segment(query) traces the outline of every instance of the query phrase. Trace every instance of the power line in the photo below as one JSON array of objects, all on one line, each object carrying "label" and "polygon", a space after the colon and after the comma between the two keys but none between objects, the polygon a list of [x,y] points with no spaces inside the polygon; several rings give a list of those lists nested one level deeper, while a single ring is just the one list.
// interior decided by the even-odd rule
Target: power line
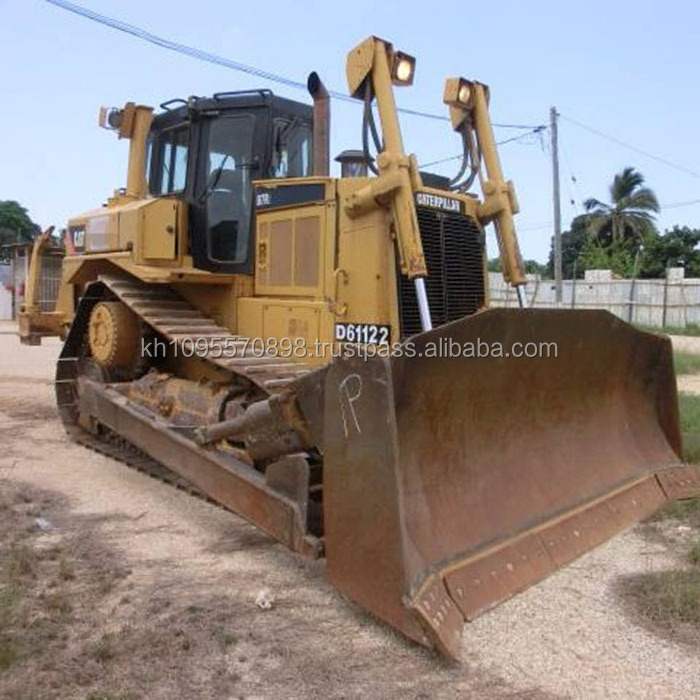
[{"label": "power line", "polygon": [[[298,81],[205,51],[158,36],[134,25],[101,14],[66,0],[44,0],[49,4],[142,40],[162,48],[203,61],[225,67],[292,88],[307,91],[306,83]],[[446,116],[406,108],[397,108],[400,113],[444,122],[450,119]],[[335,99],[356,104],[360,103],[345,93],[329,90],[330,95]],[[533,125],[508,124],[494,123],[495,127],[518,129],[533,129]]]},{"label": "power line", "polygon": [[[685,201],[659,205],[662,211],[668,209],[677,208],[694,205],[700,205],[700,199]],[[517,229],[519,232],[532,231],[547,229],[552,227],[552,222],[541,223],[522,226],[518,226]]]},{"label": "power line", "polygon": [[536,134],[540,134],[548,128],[546,125],[539,125],[534,127],[530,127],[530,130],[526,133],[522,134],[497,142],[497,145],[504,145],[508,143],[514,142],[529,136]]},{"label": "power line", "polygon": [[[538,134],[547,129],[546,125],[542,125],[532,128],[526,133],[521,134],[498,142],[496,145],[504,145],[524,138],[534,134]],[[425,168],[461,159],[463,154],[450,156],[420,165],[421,168]]]},{"label": "power line", "polygon": [[682,202],[678,202],[667,204],[660,205],[662,210],[682,207],[700,204],[700,198],[695,200],[691,200]]},{"label": "power line", "polygon": [[575,211],[578,211],[578,203],[583,201],[578,183],[578,179],[575,174],[571,163],[572,163],[565,145],[560,136],[559,145],[563,158],[564,164],[568,173],[568,177],[563,179],[570,199],[570,203]]},{"label": "power line", "polygon": [[630,150],[684,173],[700,179],[700,173],[656,155],[625,142],[613,136],[607,134],[564,115],[560,115],[563,119],[585,130],[597,135],[602,138],[622,146]]}]

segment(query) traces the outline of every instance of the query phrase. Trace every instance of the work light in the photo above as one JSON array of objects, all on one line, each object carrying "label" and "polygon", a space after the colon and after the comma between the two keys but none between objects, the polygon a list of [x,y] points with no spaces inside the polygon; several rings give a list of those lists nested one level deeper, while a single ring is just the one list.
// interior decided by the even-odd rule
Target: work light
[{"label": "work light", "polygon": [[471,101],[473,90],[473,86],[472,82],[460,77],[458,78],[450,78],[445,81],[445,89],[443,99],[444,103],[454,107],[458,107],[463,109],[467,109],[471,107]]},{"label": "work light", "polygon": [[399,51],[393,52],[392,75],[392,82],[397,85],[402,86],[408,86],[412,84],[415,70],[415,58],[409,55]]}]

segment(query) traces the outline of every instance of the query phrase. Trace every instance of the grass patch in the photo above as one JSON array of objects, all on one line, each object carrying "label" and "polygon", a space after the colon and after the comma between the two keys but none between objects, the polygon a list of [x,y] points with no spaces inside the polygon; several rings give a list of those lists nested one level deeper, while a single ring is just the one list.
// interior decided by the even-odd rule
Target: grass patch
[{"label": "grass patch", "polygon": [[9,584],[4,584],[0,589],[0,621],[2,620],[3,616],[8,613],[19,600],[19,590],[15,585]]},{"label": "grass patch", "polygon": [[680,392],[679,397],[679,403],[681,422],[681,428],[684,433],[700,433],[700,396]]},{"label": "grass patch", "polygon": [[696,542],[690,549],[688,553],[688,561],[694,566],[700,566],[700,542]]},{"label": "grass patch", "polygon": [[677,375],[690,374],[695,374],[700,373],[700,354],[693,353],[682,351],[674,351],[674,368]]},{"label": "grass patch", "polygon": [[[696,649],[700,641],[700,540],[690,547],[686,557],[691,567],[682,569],[640,574],[622,580],[619,585],[622,598],[628,609],[642,625],[670,640],[690,644]],[[679,515],[690,515],[688,521],[697,527],[700,521],[700,500],[695,500],[673,505],[684,507],[685,512]]]},{"label": "grass patch", "polygon": [[99,662],[104,663],[115,658],[117,654],[117,651],[113,635],[105,633],[92,651],[93,657]]},{"label": "grass patch", "polygon": [[700,433],[694,432],[684,432],[683,434],[684,456],[687,463],[696,464],[700,463]]},{"label": "grass patch", "polygon": [[[645,619],[653,624],[672,628],[680,623],[687,623],[700,627],[700,568],[695,567],[688,570],[678,570],[647,573],[632,577],[626,581],[627,594],[633,602],[638,611]],[[700,637],[700,628],[697,633]]]},{"label": "grass patch", "polygon": [[52,616],[69,616],[73,609],[70,595],[65,591],[60,589],[56,591],[46,594],[43,598],[45,610]]},{"label": "grass patch", "polygon": [[696,463],[700,462],[700,396],[680,392],[679,397],[679,405],[681,424],[686,461],[690,463]]},{"label": "grass patch", "polygon": [[19,590],[14,583],[5,583],[0,586],[0,672],[5,671],[13,665],[19,656],[17,646],[10,631],[11,625],[16,614],[16,608],[21,599]]},{"label": "grass patch", "polygon": [[694,498],[681,501],[670,501],[649,520],[656,521],[670,518],[679,520],[693,528],[700,529],[700,498]]},{"label": "grass patch", "polygon": [[9,555],[8,575],[9,581],[15,581],[27,577],[35,577],[37,568],[37,557],[34,549],[24,544],[15,544],[11,547]]},{"label": "grass patch", "polygon": [[0,637],[0,671],[4,671],[10,668],[16,660],[18,655],[17,652],[16,647],[11,639],[6,637],[4,635]]}]

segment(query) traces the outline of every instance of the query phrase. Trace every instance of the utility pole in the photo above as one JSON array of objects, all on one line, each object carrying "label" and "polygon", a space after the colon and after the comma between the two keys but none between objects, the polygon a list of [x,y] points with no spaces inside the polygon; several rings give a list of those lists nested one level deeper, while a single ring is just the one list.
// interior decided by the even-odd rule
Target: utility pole
[{"label": "utility pole", "polygon": [[558,306],[562,301],[562,260],[561,227],[560,190],[558,148],[558,127],[557,122],[558,114],[555,107],[550,107],[550,126],[552,161],[553,197],[554,232],[554,268],[555,290],[555,300]]}]

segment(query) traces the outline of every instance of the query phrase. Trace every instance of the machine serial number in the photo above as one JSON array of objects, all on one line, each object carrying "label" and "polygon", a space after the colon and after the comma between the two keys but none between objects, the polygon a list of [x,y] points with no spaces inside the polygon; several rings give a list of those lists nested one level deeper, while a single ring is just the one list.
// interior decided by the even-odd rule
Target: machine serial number
[{"label": "machine serial number", "polygon": [[335,323],[335,340],[339,342],[343,342],[384,345],[389,344],[390,338],[390,326],[386,325],[367,324],[357,323]]}]

